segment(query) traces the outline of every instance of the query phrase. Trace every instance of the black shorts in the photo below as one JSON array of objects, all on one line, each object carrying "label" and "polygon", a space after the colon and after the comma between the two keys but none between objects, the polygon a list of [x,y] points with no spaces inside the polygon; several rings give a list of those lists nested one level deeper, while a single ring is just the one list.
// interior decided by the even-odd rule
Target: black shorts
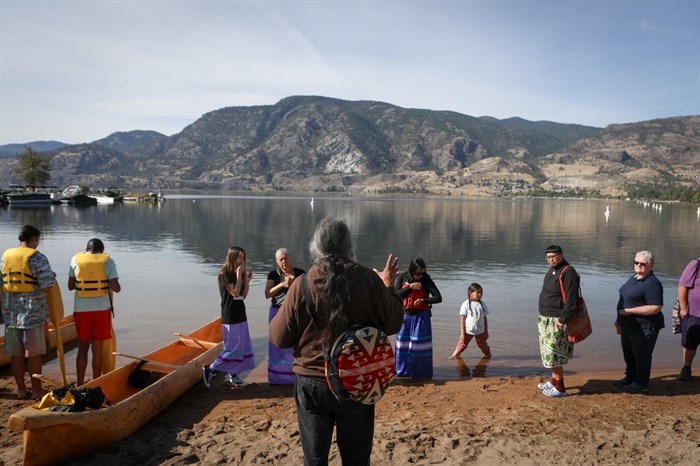
[{"label": "black shorts", "polygon": [[681,325],[682,333],[681,343],[683,348],[691,350],[696,350],[700,344],[700,317],[689,315],[682,319]]}]

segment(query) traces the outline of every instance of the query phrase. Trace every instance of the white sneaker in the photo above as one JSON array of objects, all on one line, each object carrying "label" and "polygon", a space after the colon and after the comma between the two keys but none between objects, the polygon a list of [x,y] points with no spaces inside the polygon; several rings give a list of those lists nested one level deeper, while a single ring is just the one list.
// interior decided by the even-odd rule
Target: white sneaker
[{"label": "white sneaker", "polygon": [[568,394],[565,392],[561,392],[556,389],[556,387],[552,387],[543,390],[543,394],[549,397],[566,397]]},{"label": "white sneaker", "polygon": [[229,385],[237,387],[244,387],[248,385],[248,384],[243,381],[237,374],[227,374],[226,377],[226,381]]},{"label": "white sneaker", "polygon": [[547,381],[543,383],[540,383],[537,385],[538,389],[543,390],[554,388],[554,385],[549,381]]}]

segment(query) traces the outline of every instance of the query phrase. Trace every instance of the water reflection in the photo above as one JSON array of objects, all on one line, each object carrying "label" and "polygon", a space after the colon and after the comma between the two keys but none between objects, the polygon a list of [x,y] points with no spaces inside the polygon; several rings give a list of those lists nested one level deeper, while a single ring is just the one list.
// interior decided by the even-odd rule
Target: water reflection
[{"label": "water reflection", "polygon": [[462,356],[458,356],[454,358],[454,360],[457,371],[457,378],[461,379],[478,378],[486,377],[487,367],[492,357],[482,357],[471,370]]}]

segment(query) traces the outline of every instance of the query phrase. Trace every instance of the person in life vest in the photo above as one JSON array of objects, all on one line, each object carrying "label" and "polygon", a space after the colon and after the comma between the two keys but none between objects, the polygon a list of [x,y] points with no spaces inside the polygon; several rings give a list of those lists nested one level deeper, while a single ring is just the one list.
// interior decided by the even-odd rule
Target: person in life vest
[{"label": "person in life vest", "polygon": [[87,366],[88,352],[92,346],[92,361],[93,379],[103,375],[103,341],[111,339],[112,331],[112,322],[111,315],[112,309],[111,292],[117,293],[121,291],[116,265],[114,261],[109,255],[104,253],[104,244],[99,238],[93,238],[88,241],[86,251],[76,253],[72,258],[69,271],[68,290],[75,290],[74,309],[74,318],[79,341],[78,353],[76,361],[77,381],[78,386],[83,385]]},{"label": "person in life vest", "polygon": [[10,248],[4,252],[0,261],[0,268],[2,272],[0,302],[5,328],[5,353],[11,356],[11,369],[18,388],[17,399],[40,399],[44,394],[41,381],[35,378],[31,379],[31,393],[27,388],[25,381],[25,357],[27,361],[27,366],[29,374],[42,374],[42,357],[47,351],[44,326],[49,320],[48,301],[46,295],[55,282],[55,276],[46,257],[36,249],[40,240],[40,232],[35,226],[27,225],[22,228],[18,238],[20,242],[19,246]]}]

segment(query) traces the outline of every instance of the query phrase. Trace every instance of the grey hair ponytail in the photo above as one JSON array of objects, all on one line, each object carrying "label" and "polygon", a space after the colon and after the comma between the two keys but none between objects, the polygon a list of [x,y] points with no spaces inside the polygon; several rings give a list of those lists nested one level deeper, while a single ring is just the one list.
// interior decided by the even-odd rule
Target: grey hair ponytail
[{"label": "grey hair ponytail", "polygon": [[332,217],[325,217],[317,226],[309,246],[309,251],[318,269],[321,281],[316,283],[317,301],[316,305],[322,337],[328,344],[333,341],[348,327],[348,319],[345,313],[345,308],[348,298],[349,287],[346,272],[348,263],[355,261],[354,246],[349,228],[342,220]]}]

